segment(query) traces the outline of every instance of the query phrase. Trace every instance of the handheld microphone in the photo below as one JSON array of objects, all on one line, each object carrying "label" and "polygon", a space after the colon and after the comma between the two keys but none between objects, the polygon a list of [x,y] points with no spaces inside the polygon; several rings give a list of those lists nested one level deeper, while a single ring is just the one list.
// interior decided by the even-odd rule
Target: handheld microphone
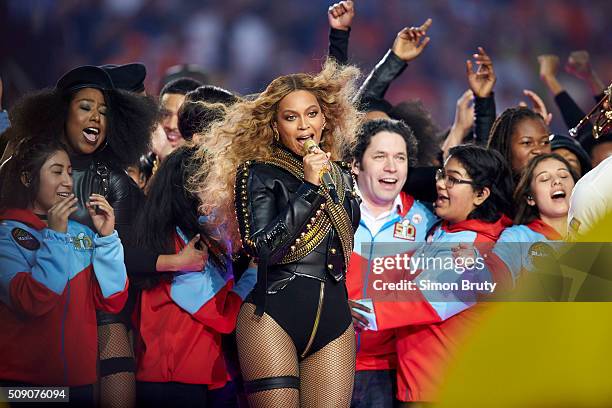
[{"label": "handheld microphone", "polygon": [[[328,191],[334,203],[339,204],[339,198],[337,193],[335,184],[331,176],[326,168],[323,168],[319,174],[321,182]],[[304,144],[304,150],[306,154],[314,153],[318,146],[313,140],[307,140]]]}]

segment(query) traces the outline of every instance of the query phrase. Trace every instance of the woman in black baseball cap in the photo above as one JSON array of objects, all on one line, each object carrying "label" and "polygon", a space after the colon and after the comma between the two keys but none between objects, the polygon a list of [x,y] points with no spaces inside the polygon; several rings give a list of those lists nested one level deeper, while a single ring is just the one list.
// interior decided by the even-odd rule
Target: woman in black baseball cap
[{"label": "woman in black baseball cap", "polygon": [[[130,245],[131,224],[142,201],[143,195],[124,170],[147,151],[151,132],[157,117],[157,105],[152,99],[119,89],[115,85],[108,72],[97,66],[82,66],[71,70],[62,76],[54,87],[27,95],[19,101],[11,111],[12,132],[16,140],[39,135],[43,137],[58,137],[67,147],[73,169],[73,191],[79,202],[79,208],[70,218],[89,226],[92,220],[88,215],[86,204],[94,193],[104,195],[114,210],[117,230],[123,243],[127,268],[148,270],[149,266],[138,268],[148,261],[155,263],[157,257]],[[134,361],[132,349],[127,333],[127,323],[129,319],[129,306],[119,315],[98,312],[98,332],[101,382],[100,395],[103,405],[113,405],[121,399],[122,405],[133,405],[134,385]]]}]

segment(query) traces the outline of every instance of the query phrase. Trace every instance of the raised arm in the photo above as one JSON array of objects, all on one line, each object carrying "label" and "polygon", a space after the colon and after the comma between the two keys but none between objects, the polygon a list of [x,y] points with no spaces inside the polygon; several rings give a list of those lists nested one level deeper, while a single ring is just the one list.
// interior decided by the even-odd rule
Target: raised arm
[{"label": "raised arm", "polygon": [[392,47],[370,73],[362,85],[359,91],[359,98],[371,97],[383,99],[386,92],[392,81],[400,75],[404,70],[409,62],[417,58],[423,51],[431,39],[427,35],[427,31],[430,27],[432,23],[431,17],[418,27],[407,27],[402,29],[397,35]]},{"label": "raised arm", "polygon": [[336,3],[329,7],[327,15],[330,28],[329,41],[329,57],[333,58],[340,64],[346,64],[348,61],[348,45],[350,32],[352,23],[355,13],[353,1],[348,0]]}]

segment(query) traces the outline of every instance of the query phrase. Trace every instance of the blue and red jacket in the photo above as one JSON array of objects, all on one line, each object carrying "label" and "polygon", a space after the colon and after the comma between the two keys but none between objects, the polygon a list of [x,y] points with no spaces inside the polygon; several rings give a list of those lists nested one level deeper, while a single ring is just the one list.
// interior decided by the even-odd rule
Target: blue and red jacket
[{"label": "blue and red jacket", "polygon": [[[255,284],[256,272],[255,268],[249,268],[235,284],[229,261],[227,271],[220,270],[209,260],[201,272],[176,273],[171,282],[161,282],[153,288],[141,292],[136,324],[139,334],[137,344],[137,380],[151,382],[176,382],[192,384],[205,384],[213,388],[223,386],[229,378],[222,351],[222,334],[231,333],[234,329],[241,304]],[[176,254],[190,241],[178,228],[174,238]]]},{"label": "blue and red jacket", "polygon": [[540,219],[537,219],[525,225],[516,225],[504,230],[497,242],[493,250],[492,256],[487,258],[487,265],[493,278],[497,282],[505,289],[512,288],[522,273],[533,270],[532,259],[530,254],[532,246],[537,243],[549,243],[561,241],[563,238],[555,229]]},{"label": "blue and red jacket", "polygon": [[[462,340],[463,336],[472,331],[482,312],[483,304],[474,302],[472,298],[466,301],[451,296],[447,302],[441,301],[442,293],[436,294],[431,291],[427,293],[418,290],[411,292],[411,298],[382,307],[375,302],[376,319],[380,329],[397,328],[396,348],[398,355],[397,379],[398,383],[397,398],[401,401],[431,401],[435,399],[439,384],[455,348]],[[429,240],[433,244],[424,246],[425,255],[444,259],[453,257],[452,248],[460,243],[473,244],[476,251],[490,247],[498,238],[504,228],[510,224],[508,217],[502,217],[497,222],[489,223],[477,220],[468,220],[450,225],[445,221],[435,229]],[[446,282],[453,279],[460,279],[462,275],[446,270],[429,269],[416,272],[413,279],[417,282],[426,278],[431,281]]]},{"label": "blue and red jacket", "polygon": [[[423,244],[429,230],[437,220],[435,216],[427,207],[404,192],[400,192],[400,197],[402,201],[402,211],[394,214],[388,220],[374,236],[362,219],[355,234],[354,245],[347,272],[346,282],[349,299],[370,299],[374,297],[371,291],[373,281],[381,277],[373,272],[372,263],[373,257],[392,256],[398,253],[411,253]],[[386,370],[396,368],[395,330],[363,330],[357,333],[357,347],[356,370]]]},{"label": "blue and red jacket", "polygon": [[49,229],[32,211],[21,209],[10,209],[0,213],[0,337],[0,380],[13,381],[44,385],[80,386],[95,383],[97,379],[97,336],[96,309],[118,314],[127,300],[128,283],[123,255],[123,248],[116,232],[109,236],[100,237],[85,225],[69,220],[66,234]]}]

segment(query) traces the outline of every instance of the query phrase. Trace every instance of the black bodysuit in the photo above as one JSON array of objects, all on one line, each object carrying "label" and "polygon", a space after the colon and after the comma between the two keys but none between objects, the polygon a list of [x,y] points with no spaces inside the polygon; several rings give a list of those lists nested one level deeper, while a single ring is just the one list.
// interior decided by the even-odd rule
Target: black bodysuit
[{"label": "black bodysuit", "polygon": [[279,146],[275,146],[273,157],[265,161],[246,162],[238,169],[236,187],[236,209],[243,245],[248,254],[256,258],[259,264],[258,281],[254,290],[247,301],[256,304],[258,315],[265,310],[291,337],[300,357],[304,358],[320,349],[346,331],[351,322],[351,317],[345,284],[345,272],[353,244],[353,235],[359,224],[359,203],[349,165],[344,163],[333,163],[331,174],[341,201],[337,204],[320,188],[304,180],[302,158]]}]

